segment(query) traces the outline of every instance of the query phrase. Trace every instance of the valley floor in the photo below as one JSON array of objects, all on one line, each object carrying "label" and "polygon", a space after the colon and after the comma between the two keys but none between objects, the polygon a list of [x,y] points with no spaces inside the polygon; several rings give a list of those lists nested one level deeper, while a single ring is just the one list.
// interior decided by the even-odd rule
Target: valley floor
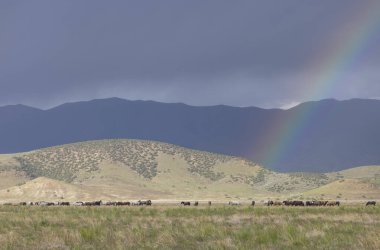
[{"label": "valley floor", "polygon": [[181,207],[156,205],[151,207],[47,207],[25,206],[0,206],[0,247],[6,249],[148,249],[156,248],[163,249],[380,249],[380,208],[354,205],[337,207],[271,207],[259,206],[255,207],[245,206],[238,207],[220,206]]}]

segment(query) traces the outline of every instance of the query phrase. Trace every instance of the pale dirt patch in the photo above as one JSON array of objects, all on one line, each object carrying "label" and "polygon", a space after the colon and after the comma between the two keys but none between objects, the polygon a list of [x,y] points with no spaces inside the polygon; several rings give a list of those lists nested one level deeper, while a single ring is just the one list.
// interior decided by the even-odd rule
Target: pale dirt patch
[{"label": "pale dirt patch", "polygon": [[223,247],[227,249],[235,249],[237,248],[233,241],[230,237],[227,237],[219,241],[215,241],[215,244]]},{"label": "pale dirt patch", "polygon": [[323,237],[325,234],[325,232],[314,229],[312,231],[306,232],[305,236],[308,238],[314,238]]},{"label": "pale dirt patch", "polygon": [[54,238],[50,237],[49,236],[48,240],[43,240],[42,238],[40,245],[39,243],[39,248],[42,249],[54,249],[65,250],[69,249],[69,248],[62,239],[55,237]]}]

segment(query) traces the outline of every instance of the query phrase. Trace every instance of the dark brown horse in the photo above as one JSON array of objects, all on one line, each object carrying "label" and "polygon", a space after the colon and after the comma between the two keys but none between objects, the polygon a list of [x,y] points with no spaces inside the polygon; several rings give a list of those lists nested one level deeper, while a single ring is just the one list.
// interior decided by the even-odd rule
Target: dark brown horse
[{"label": "dark brown horse", "polygon": [[368,201],[366,204],[366,206],[370,206],[371,205],[376,206],[376,201]]},{"label": "dark brown horse", "polygon": [[189,206],[192,204],[188,201],[182,201],[180,204],[184,206]]},{"label": "dark brown horse", "polygon": [[303,201],[283,201],[283,204],[286,206],[303,206],[305,205]]},{"label": "dark brown horse", "polygon": [[101,201],[96,201],[86,202],[85,201],[83,205],[86,206],[98,206],[102,205],[102,201],[100,200]]},{"label": "dark brown horse", "polygon": [[306,206],[326,206],[327,202],[328,201],[319,201],[313,200],[315,201],[306,201]]}]

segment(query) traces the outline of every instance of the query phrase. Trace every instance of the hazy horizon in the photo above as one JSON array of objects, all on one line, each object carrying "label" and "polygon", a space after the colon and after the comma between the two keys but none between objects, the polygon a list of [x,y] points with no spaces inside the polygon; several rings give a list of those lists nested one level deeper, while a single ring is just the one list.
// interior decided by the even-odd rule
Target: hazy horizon
[{"label": "hazy horizon", "polygon": [[119,99],[127,101],[136,102],[142,101],[143,102],[154,102],[166,104],[183,104],[188,106],[197,107],[203,107],[224,106],[240,108],[249,108],[254,107],[252,108],[271,109],[279,109],[286,110],[291,109],[301,104],[305,103],[314,102],[318,102],[328,100],[332,100],[340,102],[343,101],[348,101],[357,99],[360,100],[373,100],[380,101],[380,98],[352,98],[346,99],[328,98],[316,100],[310,100],[298,103],[291,103],[291,104],[279,107],[271,107],[249,106],[236,106],[223,104],[201,105],[194,105],[183,102],[169,102],[159,101],[147,99],[148,100],[140,99],[128,99],[120,97],[114,96],[110,96],[112,97],[98,98],[83,100],[75,100],[56,104],[52,106],[46,107],[42,107],[34,106],[22,103],[16,103],[10,104],[0,105],[0,107],[15,106],[20,105],[38,109],[43,110],[49,110],[60,106],[65,104],[85,102],[89,102],[99,100],[115,99]]}]

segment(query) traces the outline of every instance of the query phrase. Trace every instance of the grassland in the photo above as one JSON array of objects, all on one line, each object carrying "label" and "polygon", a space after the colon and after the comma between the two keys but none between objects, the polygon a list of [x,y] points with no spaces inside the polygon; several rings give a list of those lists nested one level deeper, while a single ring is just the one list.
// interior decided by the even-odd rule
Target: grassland
[{"label": "grassland", "polygon": [[17,206],[0,206],[0,248],[5,249],[151,249],[155,248],[164,249],[380,249],[380,208],[359,206],[325,207],[320,208],[306,207],[299,208],[291,207],[232,207],[220,206],[182,207],[164,206],[142,207],[26,207]]}]

